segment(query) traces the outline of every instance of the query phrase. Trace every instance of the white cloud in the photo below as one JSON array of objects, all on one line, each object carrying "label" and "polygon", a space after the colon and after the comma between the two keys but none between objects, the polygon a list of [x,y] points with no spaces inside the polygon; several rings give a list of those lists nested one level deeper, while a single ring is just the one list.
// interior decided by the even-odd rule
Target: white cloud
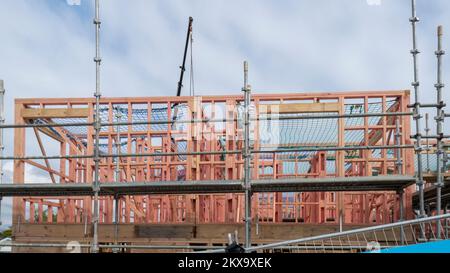
[{"label": "white cloud", "polygon": [[382,3],[382,1],[380,0],[366,0],[367,4],[371,6],[380,6]]},{"label": "white cloud", "polygon": [[77,6],[81,5],[81,0],[66,0],[67,4],[70,5],[77,5]]}]

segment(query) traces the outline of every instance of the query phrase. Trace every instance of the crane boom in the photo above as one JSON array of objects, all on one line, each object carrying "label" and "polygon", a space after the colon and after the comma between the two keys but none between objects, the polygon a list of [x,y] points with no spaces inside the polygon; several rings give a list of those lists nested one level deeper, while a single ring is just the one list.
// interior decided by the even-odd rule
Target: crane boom
[{"label": "crane boom", "polygon": [[180,79],[178,83],[178,87],[177,94],[178,98],[181,94],[181,90],[183,86],[183,81],[185,69],[186,60],[188,49],[189,43],[189,39],[192,33],[192,29],[193,19],[192,17],[189,17],[189,23],[187,33],[186,42],[185,46],[183,59],[182,66],[180,66],[181,71],[180,75]]}]

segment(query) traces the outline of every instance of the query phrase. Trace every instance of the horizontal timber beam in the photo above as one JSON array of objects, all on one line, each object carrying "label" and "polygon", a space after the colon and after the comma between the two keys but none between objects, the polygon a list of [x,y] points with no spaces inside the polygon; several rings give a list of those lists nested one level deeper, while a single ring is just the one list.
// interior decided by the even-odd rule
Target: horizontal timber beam
[{"label": "horizontal timber beam", "polygon": [[[324,99],[336,99],[344,95],[347,98],[376,98],[384,95],[392,97],[408,95],[410,94],[410,90],[365,90],[341,91],[326,92],[314,91],[298,91],[291,93],[280,93],[276,90],[269,90],[264,94],[256,94],[252,96],[253,99],[257,99],[261,101],[266,101],[278,100],[282,97],[284,101],[290,100],[309,99],[319,98]],[[147,103],[149,100],[155,103],[180,102],[187,102],[193,97],[187,96],[177,97],[159,96],[157,97],[104,97],[99,101],[102,103],[126,103],[131,101],[134,103]],[[95,102],[95,98],[21,98],[15,100],[15,104],[34,105],[57,105],[71,103],[69,104],[80,105]],[[201,96],[202,101],[207,101],[224,102],[227,100],[242,100],[244,95],[225,95],[223,96]],[[232,90],[228,93],[238,92],[240,90]]]},{"label": "horizontal timber beam", "polygon": [[34,109],[30,108],[26,108],[21,110],[21,114],[24,119],[33,119],[64,118],[87,118],[89,114],[89,108],[64,108],[54,109],[38,108]]},{"label": "horizontal timber beam", "polygon": [[259,112],[264,114],[275,113],[285,114],[306,113],[311,113],[334,112],[339,112],[339,103],[300,103],[292,104],[286,103],[288,104],[277,104],[259,105]]}]

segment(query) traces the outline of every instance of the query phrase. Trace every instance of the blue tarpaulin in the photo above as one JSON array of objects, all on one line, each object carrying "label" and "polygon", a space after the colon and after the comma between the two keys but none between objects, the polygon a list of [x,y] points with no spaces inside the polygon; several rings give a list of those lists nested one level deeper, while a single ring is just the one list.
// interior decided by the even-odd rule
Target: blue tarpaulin
[{"label": "blue tarpaulin", "polygon": [[405,253],[424,253],[422,254],[430,253],[434,254],[443,253],[450,253],[450,240],[445,240],[443,241],[439,241],[414,245],[398,247],[386,249],[378,250],[379,251],[369,252],[372,253],[382,253],[387,254],[396,253],[400,254]]}]

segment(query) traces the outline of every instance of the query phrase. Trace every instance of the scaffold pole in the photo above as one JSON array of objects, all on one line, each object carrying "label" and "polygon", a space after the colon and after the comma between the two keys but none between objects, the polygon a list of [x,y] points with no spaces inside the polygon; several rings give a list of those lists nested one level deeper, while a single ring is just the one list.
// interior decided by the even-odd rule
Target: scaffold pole
[{"label": "scaffold pole", "polygon": [[412,27],[412,35],[413,49],[410,51],[413,57],[414,79],[412,85],[414,88],[415,99],[414,108],[414,114],[413,118],[416,124],[416,134],[414,137],[416,142],[415,145],[415,150],[417,158],[417,185],[419,189],[420,211],[420,217],[425,217],[424,192],[424,184],[422,164],[422,153],[423,149],[422,145],[421,120],[422,119],[421,112],[420,98],[419,97],[420,91],[419,89],[420,85],[418,67],[418,55],[420,52],[418,49],[417,43],[416,24],[420,21],[416,14],[416,0],[411,0],[412,16],[409,20],[410,20]]},{"label": "scaffold pole", "polygon": [[[4,85],[4,81],[0,79],[0,123],[2,126],[5,122],[4,99],[5,92]],[[0,157],[3,157],[4,148],[4,144],[3,129],[0,129]],[[3,182],[3,160],[0,159],[0,184],[4,183]],[[0,194],[0,227],[2,224],[2,197]]]},{"label": "scaffold pole", "polygon": [[[396,160],[397,174],[399,175],[403,175],[403,168],[402,153],[401,149],[397,148],[396,151]],[[400,128],[400,120],[398,117],[396,120],[395,145],[399,147],[401,146],[401,140],[402,134]]]},{"label": "scaffold pole", "polygon": [[[121,156],[120,158],[121,148],[121,147],[120,125],[116,125],[116,131],[117,135],[116,142],[116,150],[117,158],[116,156],[115,175],[115,182],[119,183],[120,181],[120,164]],[[114,241],[115,245],[118,245],[119,229],[119,222],[120,224],[119,216],[120,218],[119,207],[120,198],[117,194],[114,197]],[[116,119],[117,123],[121,123],[122,115],[120,107],[118,107],[117,110],[116,115]],[[113,248],[113,252],[118,252],[119,248]]]},{"label": "scaffold pole", "polygon": [[248,83],[248,63],[246,60],[244,63],[244,86],[243,90],[245,97],[244,102],[245,106],[244,117],[244,149],[243,153],[244,159],[244,176],[245,198],[245,247],[247,248],[251,246],[251,226],[252,222],[251,215],[251,196],[252,198],[250,179],[251,181],[250,174],[250,162],[251,158],[250,147],[250,110],[251,98],[250,100],[251,89]]},{"label": "scaffold pole", "polygon": [[95,17],[94,21],[95,29],[95,43],[96,51],[94,60],[96,67],[96,79],[95,102],[95,114],[94,129],[95,133],[94,154],[94,161],[95,165],[94,170],[94,180],[93,184],[94,198],[93,235],[92,250],[91,248],[92,253],[97,253],[99,250],[98,234],[99,212],[99,193],[100,189],[99,184],[99,176],[100,152],[99,147],[101,126],[100,113],[100,100],[101,96],[100,85],[100,68],[101,64],[100,49],[100,26],[101,24],[99,11],[100,9],[100,5],[99,0],[95,0]]},{"label": "scaffold pole", "polygon": [[[444,134],[443,133],[443,124],[445,117],[444,108],[445,104],[442,98],[442,90],[444,86],[442,79],[442,57],[445,53],[442,47],[443,26],[438,26],[437,31],[438,44],[437,49],[435,53],[437,58],[437,82],[435,86],[437,93],[437,114],[435,119],[436,121],[437,146],[436,148],[437,162],[436,191],[436,195],[437,199],[436,210],[437,215],[441,215],[442,206],[442,202],[441,193],[444,186],[442,168],[443,154],[444,152],[442,147]],[[439,220],[436,227],[437,229],[437,239],[441,239],[441,224]]]},{"label": "scaffold pole", "polygon": [[[404,195],[404,189],[400,189],[398,192],[399,200],[399,220],[400,222],[405,220],[405,216]],[[396,160],[397,174],[399,175],[403,175],[403,163],[401,155],[402,152],[401,149],[396,149]],[[402,136],[400,128],[400,119],[396,117],[395,145],[396,144],[397,146],[401,145],[401,138]],[[403,227],[401,227],[400,234],[400,240],[402,245],[404,245],[405,241],[405,233]]]},{"label": "scaffold pole", "polygon": [[429,154],[431,150],[430,148],[429,139],[430,139],[429,136],[430,136],[429,133],[431,130],[429,126],[429,115],[427,112],[425,115],[425,125],[426,143],[426,158],[427,170],[428,174],[431,170],[430,169],[430,159]]}]

